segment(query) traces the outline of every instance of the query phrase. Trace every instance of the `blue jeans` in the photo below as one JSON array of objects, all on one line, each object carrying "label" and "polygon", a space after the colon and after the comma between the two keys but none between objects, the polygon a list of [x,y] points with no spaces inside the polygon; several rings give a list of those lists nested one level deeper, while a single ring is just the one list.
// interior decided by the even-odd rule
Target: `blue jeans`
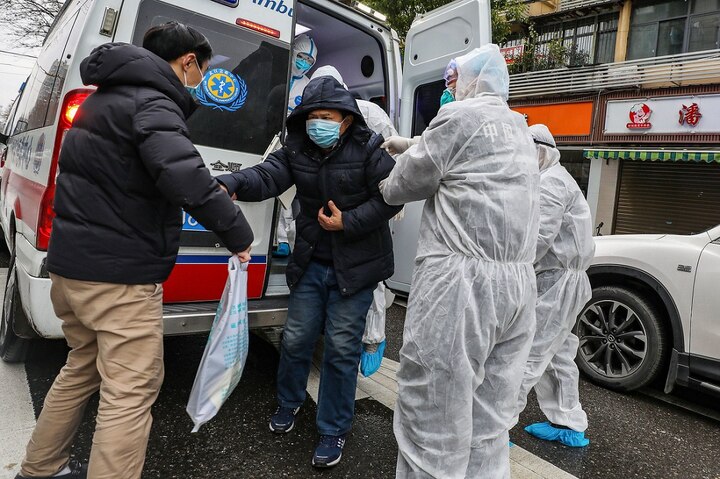
[{"label": "blue jeans", "polygon": [[353,419],[358,367],[362,349],[362,341],[367,313],[372,302],[374,284],[349,297],[340,295],[334,268],[317,263],[312,261],[298,283],[291,291],[289,299],[288,316],[283,335],[278,376],[278,401],[280,406],[294,408],[302,405],[306,397],[306,390],[313,353],[320,333],[325,333],[325,344],[319,391],[317,419],[318,432],[322,435],[341,435],[350,431]]}]

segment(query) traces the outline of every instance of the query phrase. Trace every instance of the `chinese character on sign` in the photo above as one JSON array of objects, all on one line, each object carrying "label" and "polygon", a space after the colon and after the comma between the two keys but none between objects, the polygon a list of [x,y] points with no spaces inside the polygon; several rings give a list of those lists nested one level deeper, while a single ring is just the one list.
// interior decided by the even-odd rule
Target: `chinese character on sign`
[{"label": "chinese character on sign", "polygon": [[702,116],[700,112],[699,107],[697,103],[692,103],[690,106],[682,105],[682,108],[679,112],[679,123],[682,125],[686,123],[690,126],[695,127],[699,122]]}]

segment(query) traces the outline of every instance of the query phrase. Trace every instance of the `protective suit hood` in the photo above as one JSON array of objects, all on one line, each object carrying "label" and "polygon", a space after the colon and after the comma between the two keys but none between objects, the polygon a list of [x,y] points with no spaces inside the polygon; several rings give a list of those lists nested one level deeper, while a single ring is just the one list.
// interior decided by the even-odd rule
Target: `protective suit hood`
[{"label": "protective suit hood", "polygon": [[487,44],[455,59],[458,71],[458,77],[456,87],[456,100],[460,101],[469,98],[473,98],[483,94],[489,94],[498,96],[507,101],[509,97],[509,75],[506,62],[497,45],[493,44]]},{"label": "protective suit hood", "polygon": [[317,59],[317,48],[313,39],[304,33],[295,38],[295,42],[293,48],[292,71],[292,76],[295,78],[299,78],[306,74],[312,67],[305,69],[298,69],[295,63],[299,54],[302,53],[306,54],[311,57],[315,62]]},{"label": "protective suit hood", "polygon": [[560,152],[557,150],[554,138],[546,125],[541,124],[531,125],[530,130],[531,134],[536,146],[540,172],[542,172],[560,163]]},{"label": "protective suit hood", "polygon": [[318,68],[311,77],[311,80],[313,80],[320,77],[327,76],[334,78],[346,89],[348,89],[347,85],[346,85],[342,76],[336,68],[330,65],[326,65]]}]

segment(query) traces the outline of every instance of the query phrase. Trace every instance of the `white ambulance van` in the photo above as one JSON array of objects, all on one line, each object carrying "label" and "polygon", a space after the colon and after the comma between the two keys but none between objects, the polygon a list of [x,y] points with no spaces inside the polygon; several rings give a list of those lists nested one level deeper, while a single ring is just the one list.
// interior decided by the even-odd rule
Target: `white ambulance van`
[{"label": "white ambulance van", "polygon": [[[419,134],[438,111],[444,69],[449,60],[490,40],[489,0],[458,0],[418,19],[407,36],[403,76],[398,37],[384,22],[384,16],[355,1],[313,0],[67,0],[51,29],[18,101],[8,128],[0,137],[7,147],[0,186],[0,222],[11,256],[0,327],[0,356],[7,361],[23,361],[33,338],[62,338],[61,321],[54,315],[49,295],[50,283],[46,266],[46,253],[51,235],[57,162],[65,133],[70,129],[77,109],[94,90],[80,82],[79,64],[96,46],[109,42],[126,42],[141,45],[144,32],[151,26],[174,20],[193,26],[207,36],[216,54],[199,90],[200,107],[188,120],[192,139],[213,174],[221,174],[258,164],[275,135],[283,129],[287,102],[292,43],[297,34],[306,33],[314,39],[319,53],[314,68],[332,64],[341,72],[351,92],[382,105],[405,136]],[[195,333],[209,330],[227,275],[228,251],[214,234],[205,230],[186,214],[177,263],[164,287],[165,333],[170,335]],[[250,326],[276,341],[286,318],[288,288],[284,279],[285,262],[271,258],[271,250],[278,209],[276,199],[260,203],[239,203],[254,231],[248,288]],[[401,285],[412,268],[411,245],[396,245]],[[414,204],[394,227],[402,229],[413,215],[419,217],[420,204]]]}]

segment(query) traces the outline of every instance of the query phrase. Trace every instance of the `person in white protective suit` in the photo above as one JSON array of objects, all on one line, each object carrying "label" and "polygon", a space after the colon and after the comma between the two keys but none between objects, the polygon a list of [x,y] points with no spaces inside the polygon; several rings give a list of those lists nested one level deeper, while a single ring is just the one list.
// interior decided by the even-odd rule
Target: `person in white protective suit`
[{"label": "person in white protective suit", "polygon": [[[380,368],[386,345],[385,336],[386,302],[386,287],[382,281],[373,292],[373,301],[367,315],[365,332],[363,336],[363,351],[361,356],[360,367],[362,374],[368,378]],[[356,102],[369,128],[385,138],[399,135],[386,112],[379,106],[367,100],[357,99]],[[313,74],[311,80],[323,76],[330,76],[334,78],[348,90],[342,76],[336,68],[328,65],[317,68]]]},{"label": "person in white protective suit", "polygon": [[[486,45],[456,59],[458,70],[456,101],[445,104],[416,143],[396,158],[396,166],[379,187],[387,204],[399,204],[425,199],[397,378],[399,388],[393,428],[399,447],[397,478],[510,478],[508,432],[535,328],[536,283],[533,267],[538,229],[539,175],[534,144],[523,116],[508,108],[509,76],[505,61],[496,45]],[[401,142],[390,138],[388,144],[402,150]]]},{"label": "person in white protective suit", "polygon": [[560,155],[552,135],[545,125],[533,125],[530,130],[536,145],[541,176],[540,187],[540,224],[535,263],[538,294],[536,313],[537,328],[524,374],[513,425],[518,422],[518,416],[525,408],[529,391],[534,387],[540,407],[549,421],[530,425],[524,430],[541,439],[558,441],[570,447],[584,447],[590,443],[583,435],[589,423],[579,400],[579,371],[574,361],[580,340],[571,332],[577,317],[592,296],[592,289],[586,272],[594,256],[595,246],[592,234],[592,220],[589,206],[575,180],[560,163]]},{"label": "person in white protective suit", "polygon": [[[287,113],[289,115],[300,104],[303,92],[310,80],[306,75],[313,66],[317,60],[317,48],[313,39],[305,33],[295,37],[291,70],[290,88]],[[291,244],[294,244],[294,237],[295,229],[292,208],[281,207],[277,231],[277,238],[278,246],[273,255],[277,257],[288,257],[291,251]]]}]

